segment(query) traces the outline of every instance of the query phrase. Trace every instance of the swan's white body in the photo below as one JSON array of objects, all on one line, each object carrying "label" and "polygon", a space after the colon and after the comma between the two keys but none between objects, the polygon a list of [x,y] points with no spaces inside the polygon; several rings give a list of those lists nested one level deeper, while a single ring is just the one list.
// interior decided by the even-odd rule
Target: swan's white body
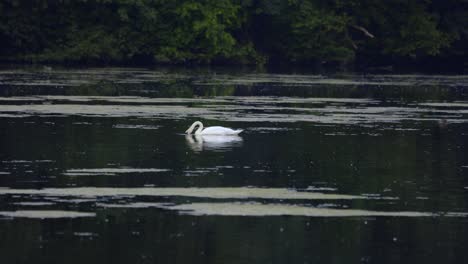
[{"label": "swan's white body", "polygon": [[244,131],[240,129],[236,130],[232,130],[234,129],[219,126],[215,126],[204,128],[202,123],[199,121],[195,121],[186,132],[187,134],[191,134],[197,125],[198,127],[194,134],[197,135],[236,135]]}]

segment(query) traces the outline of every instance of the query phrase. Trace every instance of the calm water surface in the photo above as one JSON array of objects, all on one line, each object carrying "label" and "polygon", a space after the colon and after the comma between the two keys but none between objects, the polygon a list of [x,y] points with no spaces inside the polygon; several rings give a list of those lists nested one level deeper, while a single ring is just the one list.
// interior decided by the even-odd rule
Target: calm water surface
[{"label": "calm water surface", "polygon": [[[110,68],[100,69],[58,70],[46,69],[4,69],[0,71],[0,263],[468,263],[468,80],[468,76],[402,75],[295,75],[236,73],[221,71],[154,70]],[[187,136],[182,133],[197,119],[207,126],[218,125],[245,130],[238,137],[207,136],[203,137]]]}]

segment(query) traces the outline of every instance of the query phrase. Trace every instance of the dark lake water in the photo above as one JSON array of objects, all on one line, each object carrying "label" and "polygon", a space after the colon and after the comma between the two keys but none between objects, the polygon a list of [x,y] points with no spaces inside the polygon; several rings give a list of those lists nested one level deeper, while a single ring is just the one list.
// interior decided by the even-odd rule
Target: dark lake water
[{"label": "dark lake water", "polygon": [[[275,74],[196,70],[158,70],[107,68],[66,70],[21,68],[0,70],[0,263],[468,263],[468,80],[468,76],[335,74],[331,75]],[[207,126],[222,126],[245,130],[238,136],[187,136],[183,132],[197,119]]]}]

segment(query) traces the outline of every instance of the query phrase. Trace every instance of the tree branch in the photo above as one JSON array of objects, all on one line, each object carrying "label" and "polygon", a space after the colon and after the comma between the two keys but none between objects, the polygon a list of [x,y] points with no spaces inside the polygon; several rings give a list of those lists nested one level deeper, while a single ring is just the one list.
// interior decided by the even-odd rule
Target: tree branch
[{"label": "tree branch", "polygon": [[368,30],[363,27],[355,25],[350,25],[354,28],[364,33],[367,37],[371,38],[375,38],[375,36],[368,31]]}]

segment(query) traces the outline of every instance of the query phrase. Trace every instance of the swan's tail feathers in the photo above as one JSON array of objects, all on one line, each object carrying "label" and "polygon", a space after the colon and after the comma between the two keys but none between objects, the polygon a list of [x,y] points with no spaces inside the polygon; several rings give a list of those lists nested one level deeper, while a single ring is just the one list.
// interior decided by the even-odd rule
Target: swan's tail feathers
[{"label": "swan's tail feathers", "polygon": [[234,134],[239,134],[243,131],[245,131],[243,129],[239,129],[234,131],[236,133]]}]

